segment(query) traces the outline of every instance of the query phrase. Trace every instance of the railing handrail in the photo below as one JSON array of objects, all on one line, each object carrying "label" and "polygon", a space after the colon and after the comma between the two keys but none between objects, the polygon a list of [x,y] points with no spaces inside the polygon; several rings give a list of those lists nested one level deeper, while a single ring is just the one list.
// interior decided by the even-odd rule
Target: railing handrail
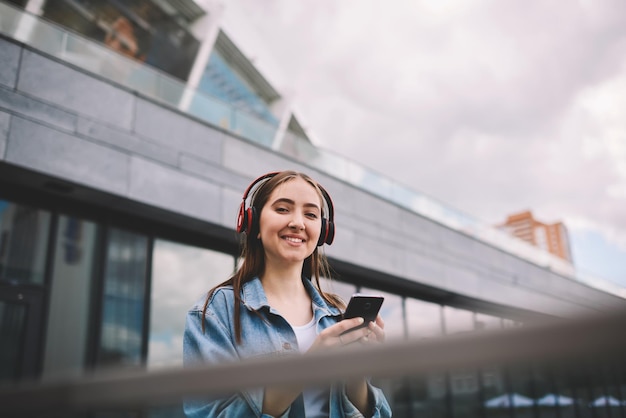
[{"label": "railing handrail", "polygon": [[191,396],[221,395],[243,389],[273,385],[316,384],[361,377],[390,378],[405,376],[417,377],[457,370],[478,370],[482,367],[509,367],[539,363],[554,366],[577,366],[586,362],[623,361],[623,354],[626,350],[626,311],[619,311],[566,320],[558,320],[523,327],[474,332],[424,340],[399,341],[300,355],[259,358],[216,365],[206,365],[157,371],[129,370],[102,372],[68,381],[44,382],[24,382],[14,387],[0,388],[0,411],[13,417],[25,416],[52,411],[56,414],[116,408],[139,408],[170,405]]}]

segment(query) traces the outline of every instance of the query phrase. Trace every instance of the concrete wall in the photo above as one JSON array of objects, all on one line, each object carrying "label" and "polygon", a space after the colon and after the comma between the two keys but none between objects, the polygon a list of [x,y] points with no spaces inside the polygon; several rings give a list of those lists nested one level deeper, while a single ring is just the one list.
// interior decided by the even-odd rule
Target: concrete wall
[{"label": "concrete wall", "polygon": [[[326,249],[327,255],[337,261],[356,265],[372,273],[423,284],[463,297],[556,315],[567,315],[605,310],[624,304],[624,300],[561,276],[413,213],[291,159],[207,125],[110,83],[6,39],[0,38],[0,143],[0,166],[21,168],[92,189],[91,196],[108,196],[109,200],[138,203],[183,216],[198,222],[232,230],[243,191],[252,179],[265,172],[290,168],[310,173],[328,189],[335,203],[337,232],[335,243]],[[101,204],[107,198],[99,197],[94,202]]]}]

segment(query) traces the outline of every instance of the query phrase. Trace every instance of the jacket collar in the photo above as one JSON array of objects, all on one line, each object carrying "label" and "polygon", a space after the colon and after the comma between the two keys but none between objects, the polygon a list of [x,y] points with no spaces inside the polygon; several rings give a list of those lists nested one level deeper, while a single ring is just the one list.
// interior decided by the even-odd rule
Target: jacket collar
[{"label": "jacket collar", "polygon": [[[257,311],[264,307],[269,307],[269,304],[261,282],[260,278],[256,277],[249,281],[243,284],[241,294],[244,305],[250,310]],[[318,291],[308,278],[303,277],[303,283],[312,300],[314,311],[321,310],[323,314],[335,316],[341,314],[340,310],[327,304]]]}]

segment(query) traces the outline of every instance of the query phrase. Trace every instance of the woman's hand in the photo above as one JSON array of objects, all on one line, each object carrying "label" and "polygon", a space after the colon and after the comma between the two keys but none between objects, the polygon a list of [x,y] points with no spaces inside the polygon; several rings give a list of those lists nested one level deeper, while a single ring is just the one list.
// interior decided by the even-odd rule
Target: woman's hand
[{"label": "woman's hand", "polygon": [[380,315],[378,315],[375,322],[370,322],[368,325],[368,330],[370,331],[366,336],[361,339],[361,342],[366,343],[373,342],[377,342],[381,343],[385,341],[384,321]]},{"label": "woman's hand", "polygon": [[383,342],[385,338],[384,325],[383,319],[378,315],[375,322],[371,322],[366,326],[350,331],[351,329],[363,324],[363,318],[357,318],[345,319],[322,331],[317,337],[309,351],[313,351],[352,344],[358,342],[366,344],[373,342]]},{"label": "woman's hand", "polygon": [[[325,349],[336,348],[358,342],[365,344],[377,343],[381,343],[385,341],[384,322],[382,318],[379,314],[374,322],[370,322],[365,326],[352,331],[348,331],[353,328],[363,324],[363,318],[357,318],[345,319],[324,330],[319,334],[310,348],[309,352]],[[346,394],[351,403],[364,415],[369,415],[369,397],[367,381],[364,377],[346,382]]]}]

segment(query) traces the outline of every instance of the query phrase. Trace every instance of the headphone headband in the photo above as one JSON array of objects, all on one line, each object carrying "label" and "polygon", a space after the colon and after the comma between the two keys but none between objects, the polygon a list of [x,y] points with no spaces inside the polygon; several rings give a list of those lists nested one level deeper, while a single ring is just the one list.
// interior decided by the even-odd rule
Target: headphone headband
[{"label": "headphone headband", "polygon": [[[261,182],[267,181],[282,172],[276,171],[267,173],[257,178],[248,186],[244,192],[237,219],[237,232],[239,233],[252,231],[254,227],[258,222],[258,212],[256,207],[252,206],[246,209],[246,200],[254,188],[253,196],[260,186],[255,189],[255,186]],[[327,218],[322,218],[322,226],[319,239],[317,245],[320,246],[326,243],[330,245],[334,239],[334,208],[332,200],[329,194],[319,183],[314,182],[320,191],[325,202],[328,210]]]}]

